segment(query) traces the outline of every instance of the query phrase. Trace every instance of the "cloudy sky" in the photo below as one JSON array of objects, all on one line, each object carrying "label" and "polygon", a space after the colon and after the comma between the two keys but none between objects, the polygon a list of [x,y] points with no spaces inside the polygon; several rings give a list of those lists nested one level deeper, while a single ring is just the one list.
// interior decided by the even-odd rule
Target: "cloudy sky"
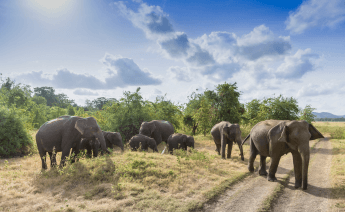
[{"label": "cloudy sky", "polygon": [[86,99],[92,100],[99,97],[116,98],[122,97],[123,91],[134,91],[139,86],[144,98],[153,101],[157,95],[167,94],[167,98],[176,103],[187,103],[187,96],[197,89],[202,93],[205,89],[214,90],[219,83],[237,83],[239,89],[242,93],[240,101],[245,104],[255,98],[259,99],[281,95],[296,98],[301,108],[310,103],[318,112],[330,112],[337,115],[345,115],[345,2],[341,0],[276,1],[259,1],[255,0],[243,1],[224,1],[136,0],[121,1],[101,0],[94,1],[74,0],[17,0],[1,0],[0,5],[0,72],[3,78],[9,77],[19,83],[27,84],[33,87],[50,86],[54,87],[57,93],[65,93],[79,105],[84,105]]}]

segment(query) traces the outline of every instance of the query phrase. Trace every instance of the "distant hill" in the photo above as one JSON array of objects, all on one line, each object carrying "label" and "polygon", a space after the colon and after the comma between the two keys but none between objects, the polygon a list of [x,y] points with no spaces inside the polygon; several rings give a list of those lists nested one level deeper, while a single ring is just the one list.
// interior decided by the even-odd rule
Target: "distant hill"
[{"label": "distant hill", "polygon": [[335,115],[331,113],[325,112],[318,113],[316,112],[312,112],[315,116],[316,114],[316,118],[340,118],[345,117],[345,115]]}]

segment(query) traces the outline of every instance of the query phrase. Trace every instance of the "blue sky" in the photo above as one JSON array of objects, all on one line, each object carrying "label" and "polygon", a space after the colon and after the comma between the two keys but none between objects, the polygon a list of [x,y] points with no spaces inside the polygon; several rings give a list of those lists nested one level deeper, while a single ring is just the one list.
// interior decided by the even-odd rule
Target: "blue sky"
[{"label": "blue sky", "polygon": [[181,1],[157,0],[143,1],[139,0],[125,1],[100,0],[94,1],[70,0],[52,1],[44,0],[2,0],[0,4],[0,72],[3,78],[9,77],[19,83],[27,84],[33,87],[50,86],[54,87],[57,93],[65,93],[79,105],[84,105],[86,99],[92,100],[99,97],[116,98],[122,97],[123,91],[133,91],[140,86],[144,98],[153,101],[157,95],[167,94],[167,98],[177,103],[186,103],[189,95],[197,89],[200,93],[206,89],[213,90],[220,82],[237,83],[239,89],[242,93],[240,101],[245,104],[255,98],[259,99],[281,95],[296,98],[301,108],[310,103],[318,112],[330,112],[337,115],[345,115],[344,101],[345,87],[345,2],[338,0],[277,1]]}]

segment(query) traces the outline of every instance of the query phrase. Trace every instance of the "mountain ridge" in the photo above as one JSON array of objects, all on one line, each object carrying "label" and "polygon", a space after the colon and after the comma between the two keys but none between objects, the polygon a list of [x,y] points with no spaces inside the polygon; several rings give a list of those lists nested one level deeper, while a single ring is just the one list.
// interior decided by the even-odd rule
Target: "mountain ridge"
[{"label": "mountain ridge", "polygon": [[314,118],[340,118],[345,117],[345,115],[335,115],[331,113],[325,112],[316,113],[318,112],[313,112],[311,113],[317,116]]}]

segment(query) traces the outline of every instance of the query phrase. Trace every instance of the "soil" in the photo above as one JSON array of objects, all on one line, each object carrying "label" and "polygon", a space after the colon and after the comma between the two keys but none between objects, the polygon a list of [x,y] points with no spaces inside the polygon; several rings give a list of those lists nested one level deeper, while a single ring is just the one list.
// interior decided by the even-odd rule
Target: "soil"
[{"label": "soil", "polygon": [[[220,212],[225,211],[229,211],[236,212],[243,211],[247,212],[252,211],[261,211],[267,202],[267,198],[272,198],[275,190],[281,187],[268,211],[286,212],[305,211],[331,211],[330,206],[330,189],[331,185],[330,171],[332,156],[332,147],[328,137],[320,140],[311,151],[311,156],[309,165],[308,180],[308,186],[307,190],[297,189],[294,188],[295,180],[293,170],[293,162],[291,153],[282,157],[280,161],[276,175],[278,181],[274,182],[267,181],[266,176],[261,176],[256,172],[230,188],[222,195],[212,202],[204,205],[202,210],[207,212],[214,211]],[[266,164],[268,169],[270,164]],[[259,160],[258,156],[255,160]]]}]

